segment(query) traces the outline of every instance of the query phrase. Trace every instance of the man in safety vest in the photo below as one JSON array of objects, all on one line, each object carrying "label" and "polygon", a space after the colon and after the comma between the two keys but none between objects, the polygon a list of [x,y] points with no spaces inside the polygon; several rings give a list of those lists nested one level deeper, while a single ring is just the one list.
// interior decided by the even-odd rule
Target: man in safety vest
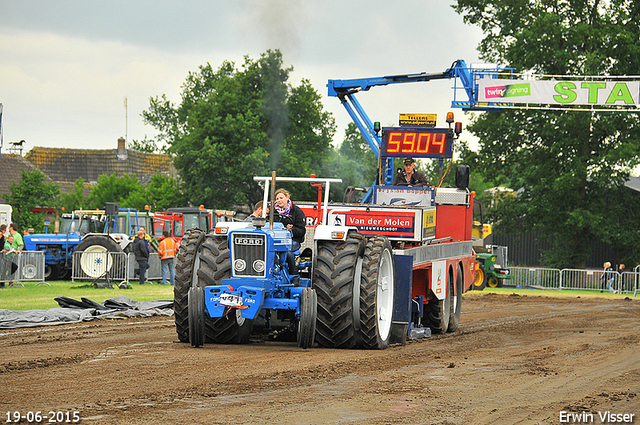
[{"label": "man in safety vest", "polygon": [[176,253],[176,243],[174,239],[169,236],[169,232],[165,230],[163,233],[164,239],[160,243],[158,247],[158,253],[160,257],[162,270],[162,280],[161,284],[166,285],[167,269],[170,271],[170,284],[174,285],[175,276],[174,265],[174,260]]}]

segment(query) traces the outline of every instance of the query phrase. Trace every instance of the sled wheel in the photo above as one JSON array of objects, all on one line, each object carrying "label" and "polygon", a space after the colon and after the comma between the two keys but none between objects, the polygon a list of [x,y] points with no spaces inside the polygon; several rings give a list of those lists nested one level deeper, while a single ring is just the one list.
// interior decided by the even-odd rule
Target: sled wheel
[{"label": "sled wheel", "polygon": [[434,299],[429,301],[426,307],[429,321],[429,326],[433,334],[443,334],[447,332],[449,322],[450,318],[452,298],[452,292],[448,286],[453,279],[452,272],[450,271],[446,273],[447,279],[447,291],[445,298],[441,300],[434,297]]},{"label": "sled wheel", "polygon": [[[451,281],[449,284],[449,289],[451,292],[452,299],[451,306],[451,310],[447,332],[454,332],[458,327],[460,322],[462,301],[463,283],[464,278],[462,268],[458,266],[457,278],[455,284]],[[455,285],[455,295],[453,291]]]},{"label": "sled wheel", "polygon": [[197,286],[195,287],[191,287],[188,292],[188,311],[189,333],[189,338],[190,344],[194,347],[199,347],[203,345],[205,337],[204,336],[205,329],[204,328],[204,289]]},{"label": "sled wheel", "polygon": [[362,347],[370,349],[383,349],[388,346],[391,333],[394,295],[394,268],[391,244],[387,238],[382,236],[377,236],[367,240],[364,256],[360,284],[360,330],[362,337]]},{"label": "sled wheel", "polygon": [[300,305],[301,315],[298,325],[297,339],[298,347],[306,349],[311,347],[313,345],[316,331],[317,309],[317,296],[315,291],[311,288],[304,288],[300,298]]}]

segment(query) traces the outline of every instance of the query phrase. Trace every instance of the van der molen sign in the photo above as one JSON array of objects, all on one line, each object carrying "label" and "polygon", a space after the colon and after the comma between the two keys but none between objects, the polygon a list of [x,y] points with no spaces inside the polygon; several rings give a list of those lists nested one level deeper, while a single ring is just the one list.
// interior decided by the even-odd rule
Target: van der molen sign
[{"label": "van der molen sign", "polygon": [[639,106],[640,81],[556,81],[552,80],[538,81],[510,80],[493,80],[483,80],[479,81],[478,102],[492,102],[501,101],[511,103],[577,105],[626,106]]}]

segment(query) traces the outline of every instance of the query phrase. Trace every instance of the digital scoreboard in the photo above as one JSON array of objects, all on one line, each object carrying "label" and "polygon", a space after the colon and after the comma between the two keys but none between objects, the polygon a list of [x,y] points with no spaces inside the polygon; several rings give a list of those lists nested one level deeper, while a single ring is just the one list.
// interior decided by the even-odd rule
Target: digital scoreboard
[{"label": "digital scoreboard", "polygon": [[386,157],[403,157],[426,158],[452,158],[453,130],[449,129],[441,129],[422,127],[384,127],[382,130],[382,137],[381,156]]}]

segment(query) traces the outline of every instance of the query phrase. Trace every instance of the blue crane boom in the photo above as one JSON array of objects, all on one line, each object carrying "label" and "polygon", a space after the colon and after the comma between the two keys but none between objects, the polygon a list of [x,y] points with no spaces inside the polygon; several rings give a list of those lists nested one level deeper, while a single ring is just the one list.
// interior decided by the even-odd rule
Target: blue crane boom
[{"label": "blue crane boom", "polygon": [[[380,152],[381,140],[379,124],[372,122],[354,95],[361,91],[367,91],[372,87],[403,83],[422,82],[455,78],[456,84],[459,79],[468,99],[467,101],[457,101],[455,95],[457,88],[454,84],[454,99],[451,106],[468,110],[481,110],[483,105],[478,105],[477,98],[476,80],[487,76],[495,78],[501,69],[497,68],[488,69],[470,69],[463,60],[456,60],[450,68],[440,73],[427,73],[403,74],[380,77],[340,80],[329,80],[327,84],[329,96],[338,97],[362,135],[380,162],[384,184],[391,184],[393,177],[393,158],[380,158]],[[368,202],[371,198],[372,190],[371,188],[362,202]]]}]

